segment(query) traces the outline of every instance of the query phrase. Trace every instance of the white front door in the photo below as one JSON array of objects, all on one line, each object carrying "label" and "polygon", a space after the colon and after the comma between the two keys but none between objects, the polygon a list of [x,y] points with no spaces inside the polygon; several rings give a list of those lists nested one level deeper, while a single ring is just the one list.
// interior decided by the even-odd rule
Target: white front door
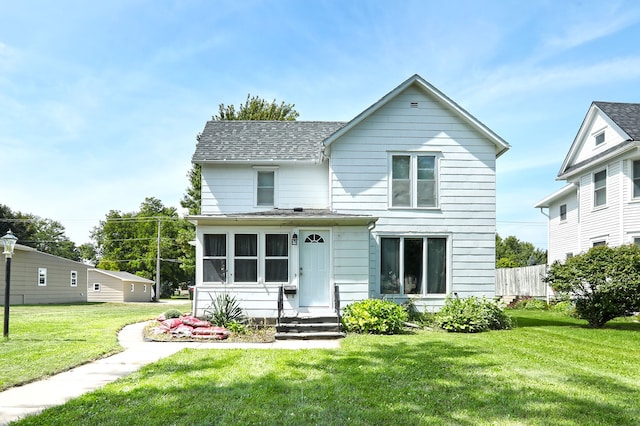
[{"label": "white front door", "polygon": [[300,307],[330,307],[330,299],[329,252],[329,231],[311,231],[301,231],[300,244],[300,273],[299,298]]}]

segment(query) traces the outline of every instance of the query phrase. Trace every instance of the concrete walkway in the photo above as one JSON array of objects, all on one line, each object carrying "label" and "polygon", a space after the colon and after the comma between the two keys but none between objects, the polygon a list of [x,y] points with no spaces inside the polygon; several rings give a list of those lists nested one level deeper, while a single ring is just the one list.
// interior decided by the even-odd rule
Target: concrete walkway
[{"label": "concrete walkway", "polygon": [[58,405],[130,374],[144,366],[174,354],[185,348],[208,349],[313,349],[338,348],[340,344],[339,340],[306,340],[300,341],[288,340],[269,343],[179,342],[146,342],[143,338],[144,322],[124,327],[118,335],[119,344],[126,350],[120,353],[86,364],[43,380],[12,388],[0,393],[0,425],[5,425],[28,415],[37,413],[49,407]]}]

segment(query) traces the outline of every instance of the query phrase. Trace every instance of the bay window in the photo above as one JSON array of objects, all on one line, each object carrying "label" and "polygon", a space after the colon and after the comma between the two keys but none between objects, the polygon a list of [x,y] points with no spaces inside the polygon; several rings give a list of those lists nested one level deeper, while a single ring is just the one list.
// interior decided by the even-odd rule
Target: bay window
[{"label": "bay window", "polygon": [[446,270],[447,258],[446,247],[447,239],[439,237],[382,237],[380,243],[380,294],[414,294],[418,295],[441,294],[446,294]]}]

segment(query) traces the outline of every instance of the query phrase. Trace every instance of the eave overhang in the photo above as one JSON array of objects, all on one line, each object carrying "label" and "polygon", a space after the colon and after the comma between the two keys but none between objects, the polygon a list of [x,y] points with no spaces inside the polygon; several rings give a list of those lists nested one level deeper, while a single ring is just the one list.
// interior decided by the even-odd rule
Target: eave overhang
[{"label": "eave overhang", "polygon": [[373,226],[379,218],[366,215],[347,215],[331,213],[327,214],[307,214],[296,213],[274,214],[269,214],[261,213],[206,215],[195,215],[187,216],[186,219],[197,226],[284,226],[294,227],[299,226]]}]

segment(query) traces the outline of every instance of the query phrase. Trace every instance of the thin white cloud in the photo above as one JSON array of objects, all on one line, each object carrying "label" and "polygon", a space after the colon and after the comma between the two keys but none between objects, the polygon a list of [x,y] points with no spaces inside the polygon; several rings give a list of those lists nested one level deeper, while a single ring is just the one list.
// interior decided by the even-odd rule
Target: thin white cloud
[{"label": "thin white cloud", "polygon": [[582,9],[585,13],[580,16],[572,22],[568,19],[570,23],[563,28],[563,33],[549,37],[543,42],[546,48],[565,50],[574,48],[590,42],[616,33],[638,22],[640,17],[640,13],[627,7],[621,7],[614,3],[603,2],[599,7],[592,5]]}]

